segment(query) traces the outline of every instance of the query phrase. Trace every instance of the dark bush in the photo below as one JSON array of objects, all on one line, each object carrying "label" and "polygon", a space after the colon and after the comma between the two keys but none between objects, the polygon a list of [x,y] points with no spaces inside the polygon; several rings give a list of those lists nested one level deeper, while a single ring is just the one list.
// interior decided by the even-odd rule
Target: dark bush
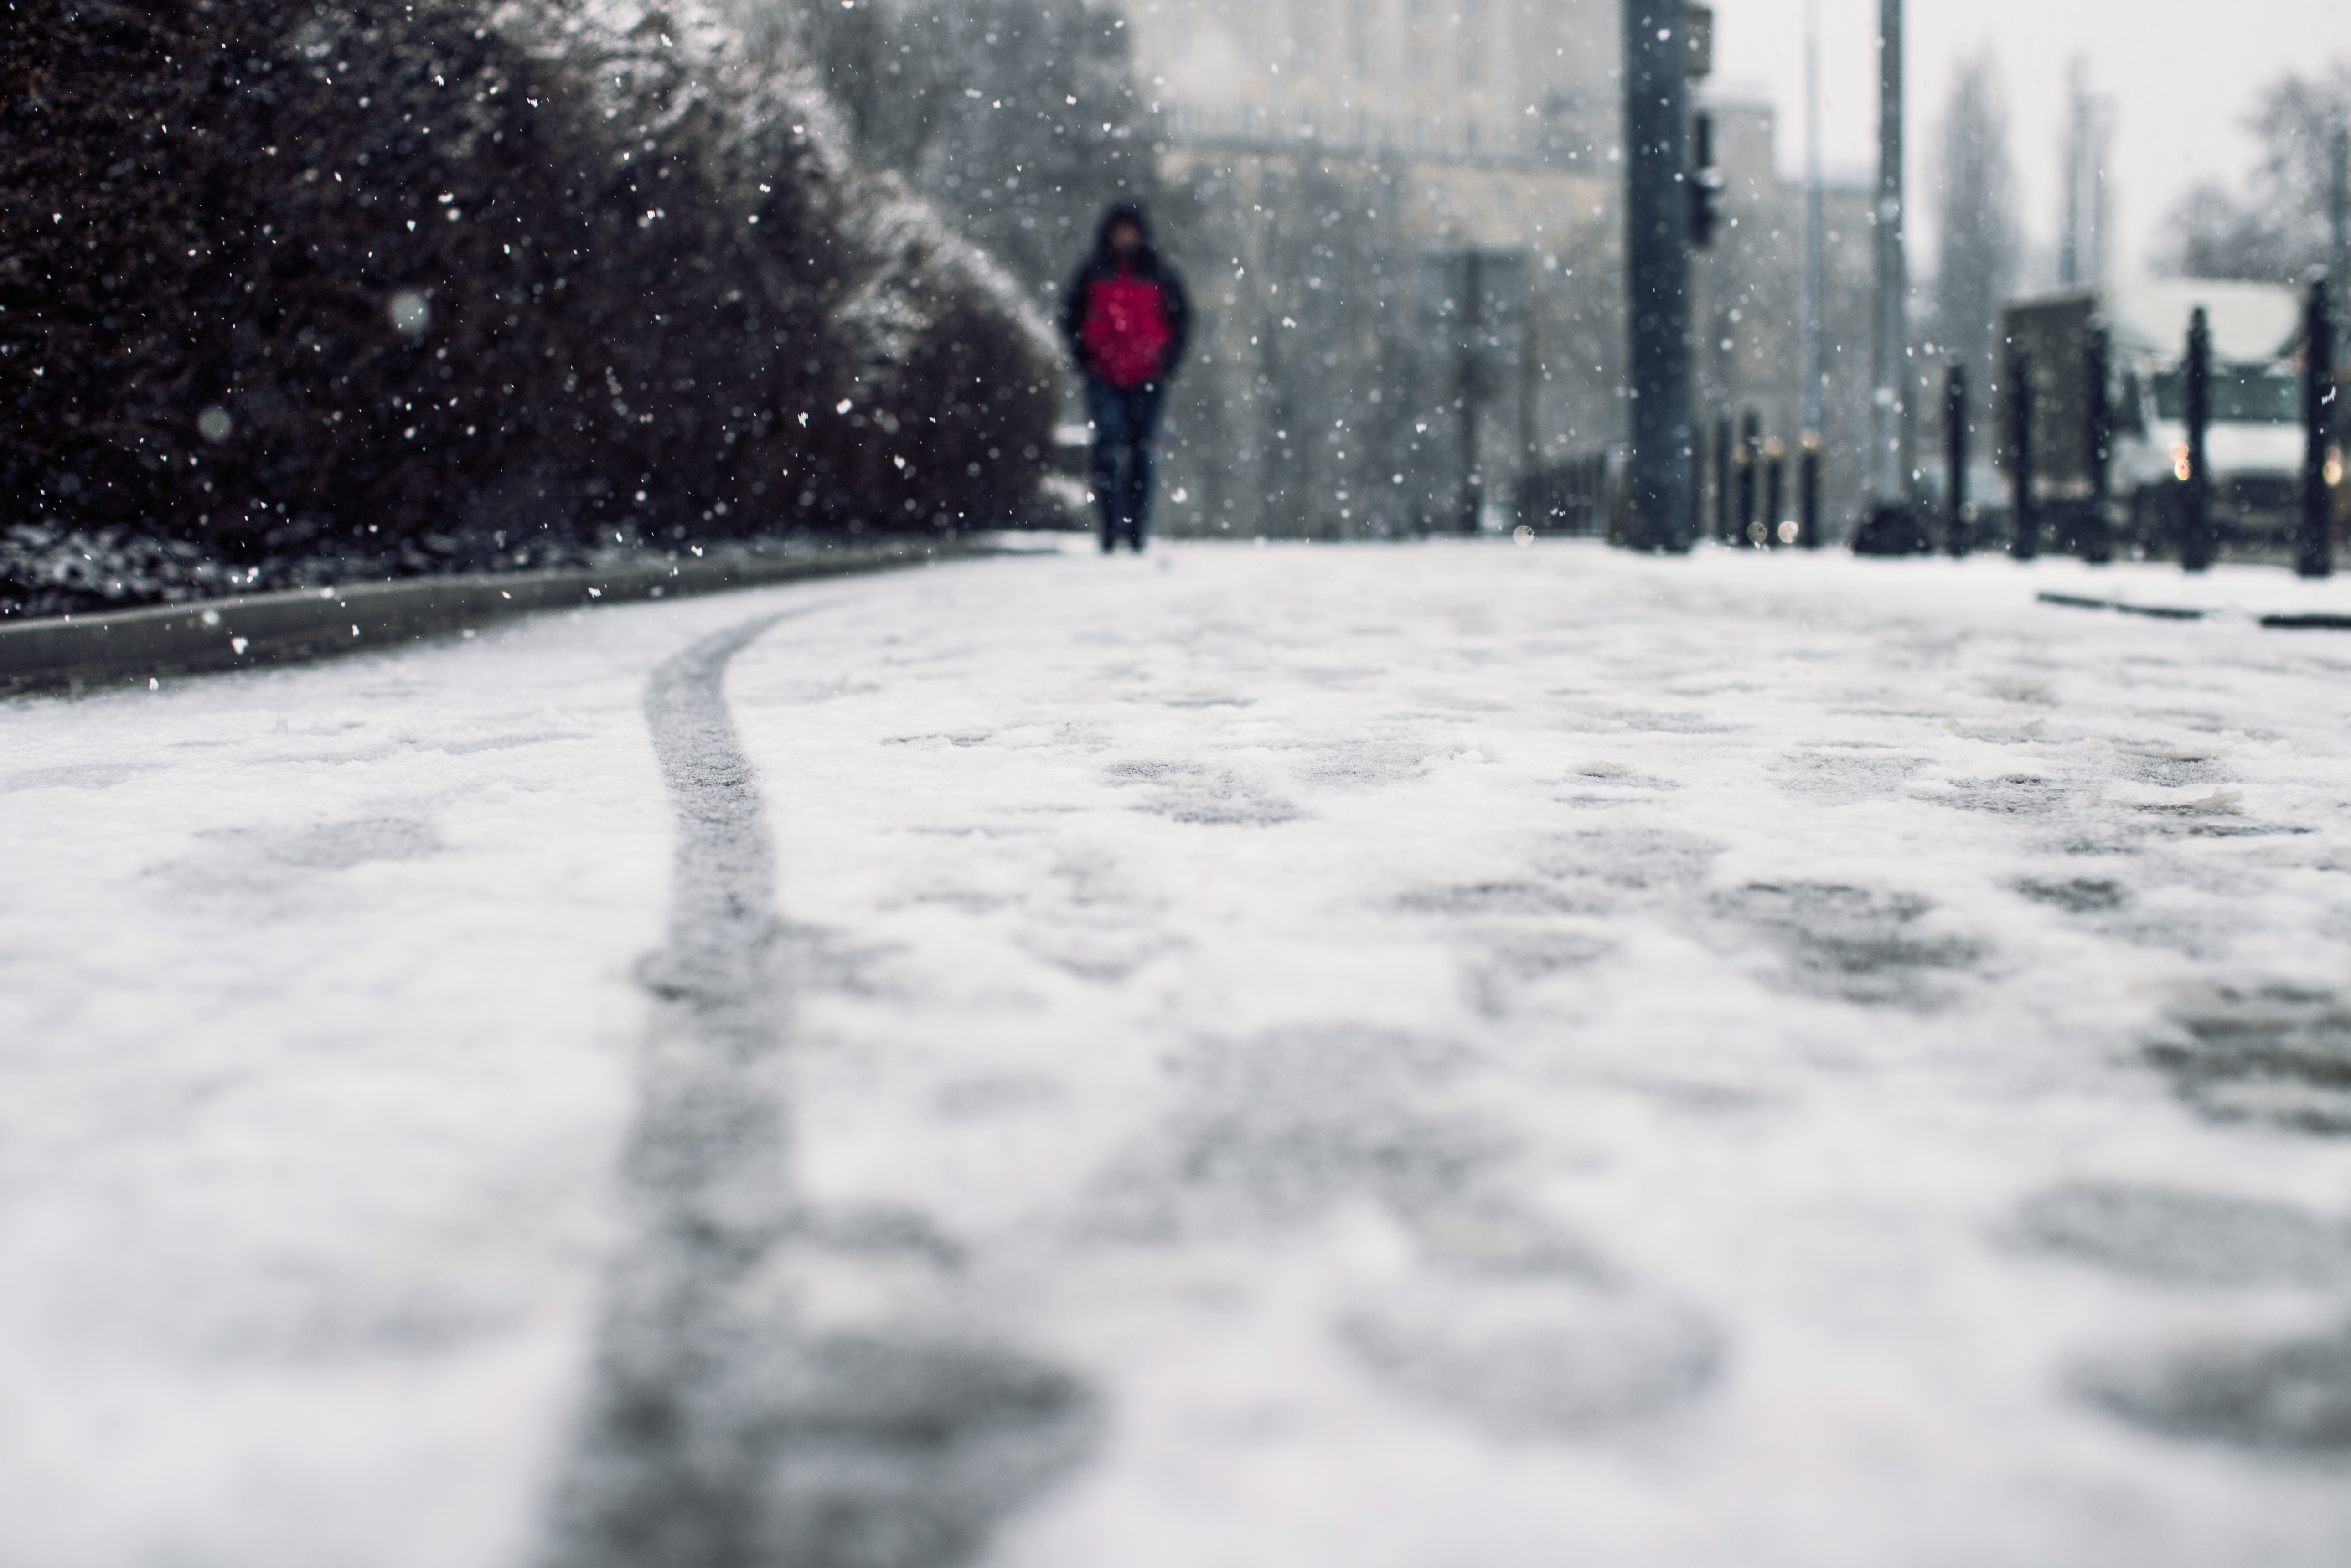
[{"label": "dark bush", "polygon": [[519,563],[592,543],[818,528],[940,531],[1012,521],[1031,506],[1057,395],[1051,336],[998,268],[895,180],[851,166],[824,97],[788,59],[747,57],[739,36],[700,9],[434,0],[334,6],[262,0],[15,0],[0,28],[0,506],[18,541],[111,540],[157,569],[135,580],[0,583],[0,607],[41,610],[283,580],[297,561],[349,574]]}]

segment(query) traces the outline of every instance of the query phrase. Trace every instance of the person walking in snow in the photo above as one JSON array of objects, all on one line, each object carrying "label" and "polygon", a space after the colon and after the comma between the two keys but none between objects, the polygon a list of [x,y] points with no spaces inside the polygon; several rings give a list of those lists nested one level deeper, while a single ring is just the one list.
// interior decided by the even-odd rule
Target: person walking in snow
[{"label": "person walking in snow", "polygon": [[1189,303],[1180,279],[1153,248],[1144,210],[1137,203],[1123,202],[1111,207],[1101,223],[1094,252],[1071,283],[1062,329],[1085,381],[1088,411],[1094,434],[1092,482],[1102,517],[1102,550],[1112,553],[1123,535],[1136,553],[1144,549],[1151,486],[1151,448],[1167,382],[1182,358],[1189,326]]}]

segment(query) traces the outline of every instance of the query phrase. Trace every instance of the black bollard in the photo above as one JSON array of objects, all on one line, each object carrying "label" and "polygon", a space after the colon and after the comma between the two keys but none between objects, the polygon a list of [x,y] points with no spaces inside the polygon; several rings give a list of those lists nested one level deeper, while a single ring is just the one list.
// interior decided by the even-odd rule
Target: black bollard
[{"label": "black bollard", "polygon": [[1948,369],[1945,407],[1947,480],[1946,547],[1952,558],[1965,557],[1970,545],[1971,516],[1967,498],[1967,429],[1968,411],[1965,366],[1955,360]]},{"label": "black bollard", "polygon": [[1764,517],[1762,520],[1762,537],[1758,542],[1771,549],[1785,541],[1781,537],[1784,509],[1784,444],[1775,437],[1766,442],[1763,448],[1766,477]]},{"label": "black bollard", "polygon": [[1486,367],[1483,352],[1483,279],[1480,253],[1473,246],[1463,254],[1464,279],[1460,358],[1458,366],[1460,422],[1458,431],[1462,479],[1456,530],[1464,535],[1475,537],[1481,529],[1484,507],[1484,484],[1480,469],[1479,406],[1486,391]]},{"label": "black bollard", "polygon": [[1724,413],[1714,421],[1714,538],[1730,544],[1730,417]]},{"label": "black bollard", "polygon": [[2335,389],[2332,363],[2332,332],[2326,279],[2320,274],[2310,282],[2305,319],[2304,411],[2305,446],[2301,488],[2301,513],[2297,534],[2297,573],[2307,579],[2332,575],[2332,507],[2325,474],[2328,440]]},{"label": "black bollard", "polygon": [[2107,564],[2113,557],[2109,521],[2109,462],[2115,427],[2108,383],[2109,336],[2103,321],[2093,321],[2085,341],[2084,384],[2087,417],[2085,422],[2085,458],[2090,491],[2086,513],[2080,522],[2077,550],[2083,559],[2093,564]]},{"label": "black bollard", "polygon": [[2215,546],[2210,512],[2210,477],[2206,449],[2210,419],[2210,337],[2206,309],[2199,306],[2191,312],[2184,371],[2185,451],[2174,475],[2180,482],[2178,549],[2183,571],[2204,572],[2211,564]]},{"label": "black bollard", "polygon": [[1759,460],[1760,418],[1751,411],[1743,415],[1741,437],[1737,453],[1738,522],[1737,543],[1754,544],[1756,493],[1756,465]]},{"label": "black bollard", "polygon": [[2030,358],[2020,349],[2011,347],[2007,361],[2008,438],[2013,507],[2013,539],[2011,551],[2014,559],[2028,560],[2036,558],[2040,546],[2040,527],[2032,487],[2032,396]]},{"label": "black bollard", "polygon": [[1818,549],[1821,544],[1819,522],[1820,472],[1823,442],[1819,433],[1807,431],[1802,438],[1799,469],[1799,544],[1808,549]]}]

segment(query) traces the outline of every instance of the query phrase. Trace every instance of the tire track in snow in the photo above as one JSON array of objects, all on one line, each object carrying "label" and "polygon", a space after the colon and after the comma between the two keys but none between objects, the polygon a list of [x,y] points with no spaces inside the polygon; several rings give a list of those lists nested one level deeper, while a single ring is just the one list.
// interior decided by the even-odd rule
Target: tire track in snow
[{"label": "tire track in snow", "polygon": [[969,1556],[1000,1516],[1079,1458],[1092,1442],[1095,1403],[1074,1377],[972,1334],[956,1309],[958,1252],[918,1217],[894,1213],[816,1214],[793,1197],[782,1055],[789,1041],[789,977],[798,946],[773,909],[775,858],[752,768],[739,748],[722,685],[730,659],[779,621],[799,612],[759,616],[700,641],[653,673],[643,706],[677,827],[667,945],[642,970],[658,1007],[624,1173],[634,1231],[611,1268],[582,1427],[555,1495],[548,1562],[559,1568],[927,1568]]}]

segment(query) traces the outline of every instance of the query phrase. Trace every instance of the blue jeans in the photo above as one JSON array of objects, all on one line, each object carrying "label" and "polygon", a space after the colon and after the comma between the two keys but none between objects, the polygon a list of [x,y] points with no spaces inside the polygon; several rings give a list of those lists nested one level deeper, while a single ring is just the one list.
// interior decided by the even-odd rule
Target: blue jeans
[{"label": "blue jeans", "polygon": [[1091,376],[1086,382],[1087,408],[1095,433],[1092,480],[1102,519],[1102,550],[1113,551],[1122,535],[1134,551],[1141,552],[1146,532],[1151,483],[1151,449],[1164,392],[1164,383],[1154,382],[1138,389],[1119,389]]}]

